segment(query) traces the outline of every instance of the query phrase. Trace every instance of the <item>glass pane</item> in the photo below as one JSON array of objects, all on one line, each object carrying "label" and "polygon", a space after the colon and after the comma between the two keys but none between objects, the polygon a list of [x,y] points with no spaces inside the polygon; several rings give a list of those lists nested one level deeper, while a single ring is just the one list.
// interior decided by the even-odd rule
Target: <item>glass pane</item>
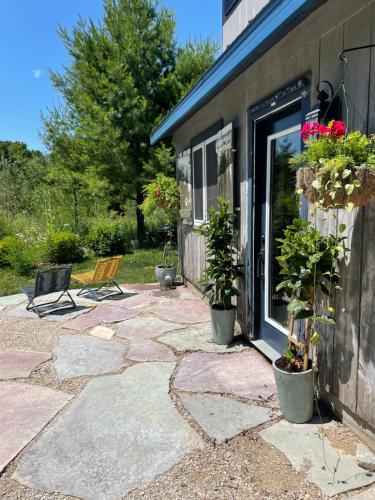
[{"label": "glass pane", "polygon": [[288,313],[287,309],[288,299],[283,292],[276,292],[276,288],[278,284],[283,278],[279,274],[279,266],[275,258],[279,254],[278,247],[279,243],[275,241],[275,238],[279,238],[283,236],[283,229],[293,221],[293,219],[299,216],[299,199],[295,192],[295,173],[289,168],[288,161],[291,155],[300,151],[301,145],[300,131],[298,130],[272,140],[271,144],[270,173],[270,195],[269,199],[270,207],[269,236],[270,240],[269,247],[269,309],[268,313],[271,318],[286,328],[288,321]]},{"label": "glass pane", "polygon": [[217,208],[217,189],[218,173],[216,147],[216,140],[207,144],[206,149],[206,164],[207,186],[207,209],[212,208]]},{"label": "glass pane", "polygon": [[194,207],[194,220],[203,220],[203,160],[202,149],[199,149],[193,152],[193,185]]}]

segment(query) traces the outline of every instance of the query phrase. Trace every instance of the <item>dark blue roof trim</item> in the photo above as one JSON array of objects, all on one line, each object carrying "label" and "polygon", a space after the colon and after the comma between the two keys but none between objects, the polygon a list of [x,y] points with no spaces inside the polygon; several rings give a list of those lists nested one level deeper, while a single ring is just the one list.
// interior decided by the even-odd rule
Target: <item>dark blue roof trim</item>
[{"label": "dark blue roof trim", "polygon": [[169,135],[182,121],[187,119],[195,110],[201,106],[240,73],[246,67],[258,58],[273,45],[278,41],[291,29],[327,0],[271,0],[270,2],[217,60],[205,74],[176,106],[172,110],[153,132],[150,139],[152,144]]}]

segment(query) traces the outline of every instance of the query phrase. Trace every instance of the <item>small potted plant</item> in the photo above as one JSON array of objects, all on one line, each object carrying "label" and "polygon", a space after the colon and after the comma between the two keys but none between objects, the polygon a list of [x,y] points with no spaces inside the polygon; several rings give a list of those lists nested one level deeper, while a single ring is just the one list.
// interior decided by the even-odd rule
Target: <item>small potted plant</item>
[{"label": "small potted plant", "polygon": [[[280,254],[277,258],[283,280],[277,287],[277,291],[282,291],[289,303],[288,307],[289,315],[289,327],[288,346],[283,356],[274,361],[273,366],[280,403],[282,413],[287,420],[297,423],[304,423],[310,420],[313,414],[314,390],[314,375],[310,352],[311,345],[317,346],[320,340],[319,325],[335,325],[334,312],[331,302],[332,296],[335,289],[340,289],[337,260],[340,254],[346,251],[343,237],[334,235],[324,236],[306,220],[296,219],[284,231],[284,237],[277,240],[280,244]],[[294,334],[295,325],[297,321],[302,321],[303,331],[303,339],[297,339]],[[326,300],[318,300],[319,296],[326,297]],[[341,231],[345,230],[342,224]]]},{"label": "small potted plant", "polygon": [[214,343],[226,345],[233,343],[236,312],[236,308],[232,303],[232,298],[240,294],[234,283],[235,279],[241,276],[240,266],[235,263],[233,248],[234,236],[234,214],[229,212],[229,201],[219,197],[217,210],[210,209],[208,221],[203,222],[195,231],[206,239],[207,257],[207,266],[204,271],[204,295],[208,296],[211,308],[212,332]]},{"label": "small potted plant", "polygon": [[162,209],[165,214],[168,225],[167,238],[164,247],[164,263],[156,266],[155,271],[156,278],[162,288],[166,288],[166,279],[172,285],[176,277],[176,267],[172,262],[171,254],[173,235],[173,226],[177,221],[179,211],[180,199],[180,191],[176,180],[163,174],[158,174],[154,181],[144,186],[143,190],[145,195],[144,200],[140,207],[144,215],[151,215],[157,209]]},{"label": "small potted plant", "polygon": [[354,207],[362,206],[370,201],[375,194],[375,156],[374,149],[375,141],[374,136],[368,137],[358,131],[347,134],[346,123],[332,120],[327,126],[316,123],[307,123],[302,127],[301,135],[307,147],[298,155],[293,156],[290,161],[291,166],[297,169],[297,192],[304,195],[308,200],[323,208],[345,208],[350,211]]}]

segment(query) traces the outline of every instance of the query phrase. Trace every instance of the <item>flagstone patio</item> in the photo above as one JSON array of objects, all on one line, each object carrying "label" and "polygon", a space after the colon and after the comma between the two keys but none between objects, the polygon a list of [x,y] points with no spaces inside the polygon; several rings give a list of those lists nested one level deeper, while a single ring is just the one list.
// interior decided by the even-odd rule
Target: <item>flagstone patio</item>
[{"label": "flagstone patio", "polygon": [[[314,498],[328,498],[331,492],[340,493],[371,484],[375,478],[357,467],[355,456],[345,454],[339,486],[330,487],[331,475],[319,469],[321,458],[318,451],[311,456],[306,452],[313,445],[317,447],[313,426],[308,434],[301,427],[288,424],[280,417],[271,365],[239,336],[232,346],[218,346],[212,342],[208,306],[187,288],[179,287],[170,291],[161,291],[154,284],[122,286],[125,295],[99,303],[76,296],[79,311],[67,310],[40,320],[26,310],[20,295],[0,299],[0,380],[0,468],[5,469],[0,479],[0,498],[62,498],[72,496],[88,499],[139,498],[196,498],[190,484],[180,485],[181,493],[174,490],[188,471],[209,497],[237,499],[236,492],[254,492],[258,494],[237,498],[296,498],[283,493],[279,485],[290,483],[298,495],[302,491]],[[242,457],[235,472],[227,472],[237,464],[225,465],[225,447],[232,450],[237,444],[248,452],[248,460]],[[211,478],[221,469],[223,477],[210,490],[210,480],[193,471],[205,468],[216,456],[219,463],[212,463]],[[270,460],[269,474],[256,476],[248,472],[258,461],[267,469]],[[158,481],[169,474],[162,493],[156,494]],[[230,489],[230,473],[236,477],[237,491]],[[326,446],[332,461],[335,449],[332,443]],[[268,476],[276,476],[271,485]],[[223,496],[215,495],[223,487]],[[283,428],[288,442],[283,441]]]}]

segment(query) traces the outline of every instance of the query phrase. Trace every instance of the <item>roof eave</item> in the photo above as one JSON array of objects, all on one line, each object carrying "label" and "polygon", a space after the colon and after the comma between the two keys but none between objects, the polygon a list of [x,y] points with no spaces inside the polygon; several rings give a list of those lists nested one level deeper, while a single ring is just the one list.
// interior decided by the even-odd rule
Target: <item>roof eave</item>
[{"label": "roof eave", "polygon": [[186,95],[171,111],[166,117],[153,131],[150,138],[151,145],[171,134],[181,123],[189,118],[195,111],[209,100],[246,68],[282,38],[288,32],[327,0],[272,0],[217,60],[211,67]]}]

